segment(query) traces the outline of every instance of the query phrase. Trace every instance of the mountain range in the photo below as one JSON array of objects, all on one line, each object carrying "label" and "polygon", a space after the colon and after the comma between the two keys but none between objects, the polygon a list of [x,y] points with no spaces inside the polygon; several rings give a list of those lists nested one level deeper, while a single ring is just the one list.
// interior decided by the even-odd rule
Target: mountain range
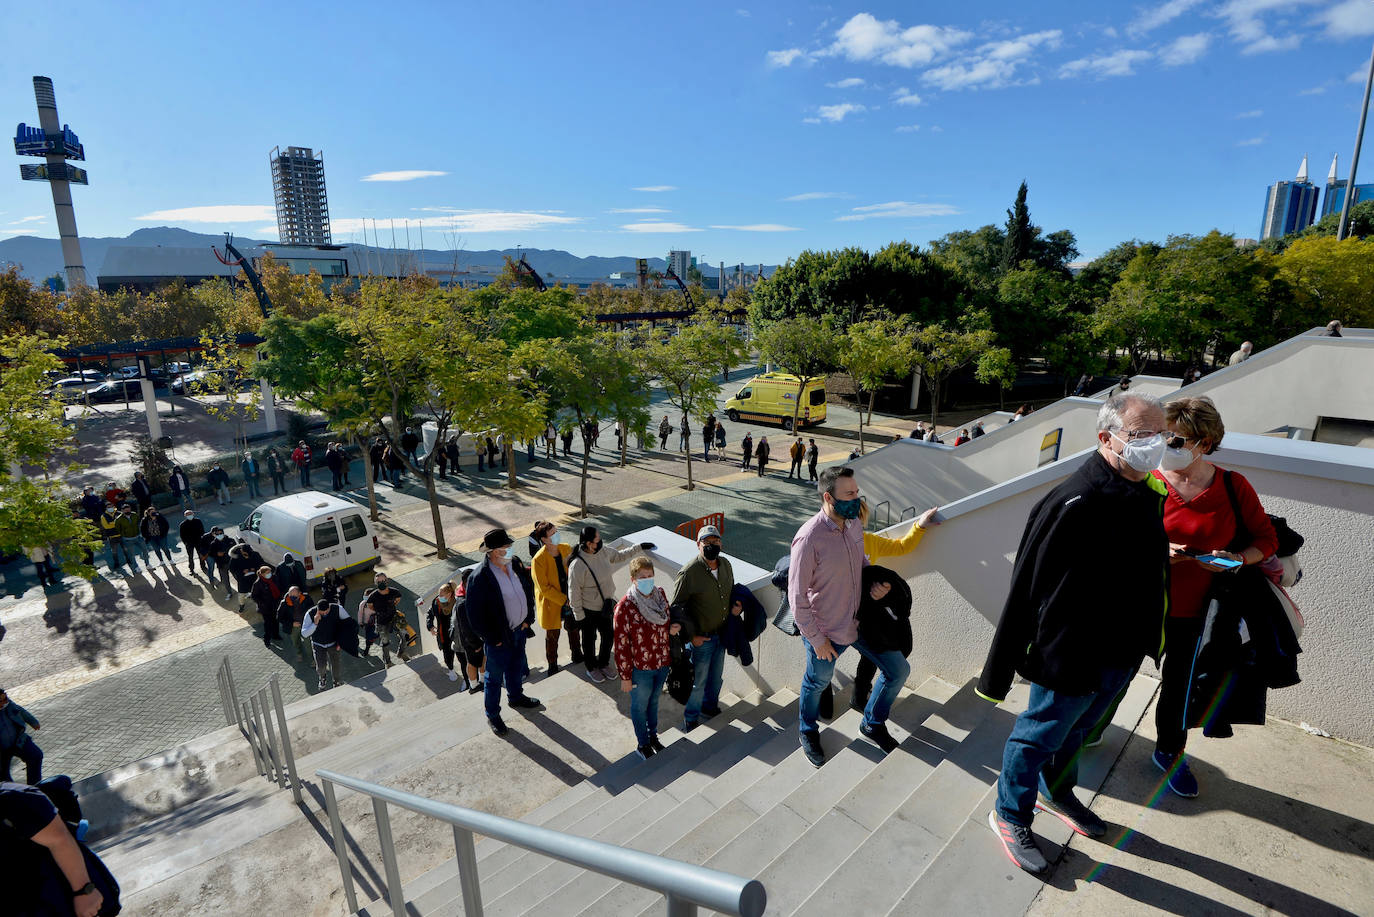
[{"label": "mountain range", "polygon": [[[415,258],[429,268],[450,267],[457,256],[459,269],[479,273],[500,271],[505,257],[518,258],[523,254],[532,266],[546,277],[585,279],[602,278],[614,272],[634,272],[635,256],[603,257],[599,256],[579,257],[563,250],[509,249],[498,250],[415,250]],[[116,246],[155,246],[185,248],[223,246],[223,235],[198,233],[175,227],[143,227],[124,237],[81,237],[82,254],[89,276],[98,278],[109,249]],[[29,236],[17,236],[0,241],[0,271],[17,264],[23,275],[36,282],[61,272],[64,264],[58,239]],[[263,240],[236,238],[234,243],[241,248],[266,244]],[[650,268],[661,271],[667,266],[664,258],[648,258]],[[715,277],[719,272],[715,265],[701,264],[702,276]],[[344,248],[360,250],[364,247],[348,243]],[[745,265],[746,271],[757,270],[758,265]],[[766,266],[765,271],[770,275],[774,266]]]}]

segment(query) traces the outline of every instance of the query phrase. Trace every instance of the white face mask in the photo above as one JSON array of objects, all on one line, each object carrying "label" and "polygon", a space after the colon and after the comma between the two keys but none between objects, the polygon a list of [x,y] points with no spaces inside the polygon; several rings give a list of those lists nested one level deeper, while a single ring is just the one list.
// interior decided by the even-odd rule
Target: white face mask
[{"label": "white face mask", "polygon": [[550,534],[549,539],[550,544],[555,546],[560,544],[560,537],[558,532],[554,530],[554,532]]},{"label": "white face mask", "polygon": [[1186,448],[1166,448],[1158,466],[1165,471],[1178,471],[1189,467],[1196,459],[1196,455],[1190,450]]},{"label": "white face mask", "polygon": [[1120,455],[1127,465],[1138,472],[1146,473],[1152,471],[1158,467],[1166,449],[1164,437],[1158,433],[1149,438],[1127,441],[1113,433],[1109,433],[1111,437],[1122,443],[1124,448]]}]

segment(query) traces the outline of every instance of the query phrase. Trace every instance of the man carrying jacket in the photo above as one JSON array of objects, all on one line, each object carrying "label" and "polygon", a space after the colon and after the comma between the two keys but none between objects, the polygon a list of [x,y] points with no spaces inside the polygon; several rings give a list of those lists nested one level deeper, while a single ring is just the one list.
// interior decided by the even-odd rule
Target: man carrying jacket
[{"label": "man carrying jacket", "polygon": [[1073,794],[1082,741],[1134,674],[1144,656],[1160,657],[1167,606],[1169,547],[1162,520],[1166,488],[1151,474],[1164,452],[1165,414],[1155,399],[1138,393],[1121,393],[1104,403],[1097,420],[1099,448],[1073,475],[1049,492],[1032,510],[1018,550],[1007,599],[976,691],[995,703],[1004,699],[1017,672],[1031,682],[1029,706],[1017,719],[1005,747],[996,801],[988,820],[1009,858],[1023,870],[1042,877],[1050,868],[1029,829],[1036,810],[1050,812],[1083,836],[1103,837],[1107,826]]},{"label": "man carrying jacket", "polygon": [[694,673],[693,689],[684,710],[684,732],[695,728],[701,721],[720,714],[719,695],[723,680],[723,666],[726,653],[721,637],[728,614],[742,615],[742,603],[731,601],[734,579],[730,561],[721,555],[722,540],[719,530],[713,525],[702,526],[697,535],[698,555],[681,568],[674,582],[670,607],[672,623],[681,624],[681,635],[690,642]]},{"label": "man carrying jacket", "polygon": [[524,693],[522,682],[525,671],[525,645],[535,619],[533,582],[523,564],[513,556],[513,541],[503,529],[492,529],[484,536],[483,547],[486,557],[471,575],[467,585],[465,613],[472,630],[483,640],[486,663],[485,684],[485,710],[491,730],[500,737],[509,732],[500,715],[500,699],[504,683],[511,708],[538,708],[541,702]]}]

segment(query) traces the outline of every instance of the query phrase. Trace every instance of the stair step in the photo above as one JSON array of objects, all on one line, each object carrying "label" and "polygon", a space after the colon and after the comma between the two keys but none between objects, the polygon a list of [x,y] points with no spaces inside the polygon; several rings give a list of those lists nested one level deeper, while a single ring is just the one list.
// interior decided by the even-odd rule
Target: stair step
[{"label": "stair step", "polygon": [[[692,767],[700,755],[714,753],[729,746],[740,733],[729,725],[732,721],[759,708],[759,704],[737,700],[732,704],[726,695],[721,716],[685,736],[673,728],[660,733],[667,746],[664,753],[644,762],[632,753],[560,795],[573,799],[566,807],[549,802],[545,811],[536,810],[521,820],[572,833],[586,833],[591,825],[598,829],[643,802]],[[456,859],[450,858],[406,884],[405,893],[413,913],[459,913],[460,904],[448,909],[448,902],[461,897]],[[537,857],[521,848],[484,837],[476,846],[484,902],[492,900],[521,880],[523,869],[514,865],[526,857]],[[389,913],[383,901],[368,906],[376,913],[378,904]],[[617,772],[612,780],[603,779],[607,771]],[[767,708],[758,711],[759,718],[767,714]]]}]

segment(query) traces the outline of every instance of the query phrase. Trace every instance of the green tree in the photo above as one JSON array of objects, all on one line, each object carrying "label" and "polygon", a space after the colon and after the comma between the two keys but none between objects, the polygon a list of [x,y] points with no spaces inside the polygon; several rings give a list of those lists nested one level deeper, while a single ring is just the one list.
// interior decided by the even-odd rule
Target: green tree
[{"label": "green tree", "polygon": [[1007,218],[1000,268],[1004,272],[1013,270],[1030,257],[1034,234],[1026,201],[1028,191],[1027,184],[1023,181],[1019,187],[1013,207],[1007,211]]},{"label": "green tree", "polygon": [[[910,326],[903,322],[889,319],[875,319],[854,324],[849,327],[840,347],[839,364],[854,381],[860,393],[868,392],[867,415],[870,424],[877,392],[889,377],[909,372],[913,364],[913,359]],[[860,398],[859,423],[859,451],[865,453],[864,427],[865,412]]]},{"label": "green tree", "polygon": [[867,313],[873,317],[880,317],[878,310],[920,324],[956,321],[973,300],[972,291],[967,281],[949,264],[924,252],[908,241],[890,243],[878,251],[871,260],[871,279],[867,285],[873,308]]},{"label": "green tree", "polygon": [[1352,327],[1369,327],[1374,324],[1374,239],[1347,238],[1338,242],[1332,235],[1295,239],[1278,259],[1277,274],[1292,292],[1294,314],[1284,330],[1292,333],[1336,319]]},{"label": "green tree", "polygon": [[[80,561],[85,552],[97,549],[100,541],[89,522],[74,515],[66,481],[80,467],[74,462],[75,442],[64,422],[63,402],[47,396],[48,373],[60,370],[62,363],[49,350],[65,346],[65,341],[42,335],[14,335],[0,338],[0,448],[7,461],[0,465],[0,553],[16,553],[40,546],[60,548],[64,572],[92,578],[96,570]],[[38,474],[24,474],[25,465]]]},{"label": "green tree", "polygon": [[980,382],[988,383],[998,381],[995,373],[1002,371],[1010,362],[1010,355],[1005,348],[998,347],[994,333],[986,329],[968,331],[953,329],[938,325],[928,325],[915,332],[912,341],[912,362],[920,371],[931,396],[931,425],[936,425],[942,389],[949,377],[959,370],[976,363],[975,376]]},{"label": "green tree", "polygon": [[819,320],[805,316],[793,320],[772,322],[756,330],[755,337],[760,354],[785,372],[796,377],[798,386],[791,419],[784,419],[784,429],[796,431],[801,409],[802,395],[807,385],[821,378],[838,364],[841,334],[832,319]]},{"label": "green tree", "polygon": [[964,230],[952,232],[932,242],[930,248],[934,258],[950,267],[973,288],[988,294],[994,289],[1001,272],[1003,252],[1006,245],[1006,235],[1002,228],[991,223],[974,230]]},{"label": "green tree", "polygon": [[757,285],[751,294],[750,319],[757,326],[800,317],[819,318],[828,317],[841,328],[863,317],[872,302],[871,289],[872,278],[871,257],[861,249],[850,247],[832,252],[805,251],[778,268],[772,276]]},{"label": "green tree", "polygon": [[[664,339],[654,336],[638,351],[645,373],[659,379],[668,403],[683,417],[694,418],[701,424],[714,409],[722,386],[716,381],[715,367],[735,362],[740,352],[740,342],[733,330],[708,321],[687,324],[675,336]],[[687,490],[694,489],[691,443],[686,450]]]},{"label": "green tree", "polygon": [[44,286],[35,284],[21,274],[19,266],[13,265],[0,274],[0,334],[20,333],[56,335],[60,333],[62,326],[57,297]]},{"label": "green tree", "polygon": [[236,447],[245,448],[247,441],[247,424],[257,419],[261,411],[261,388],[254,384],[256,356],[253,348],[242,346],[236,336],[227,334],[213,336],[207,333],[200,338],[204,359],[204,376],[189,385],[190,392],[205,398],[201,405],[208,415],[233,427]]}]

